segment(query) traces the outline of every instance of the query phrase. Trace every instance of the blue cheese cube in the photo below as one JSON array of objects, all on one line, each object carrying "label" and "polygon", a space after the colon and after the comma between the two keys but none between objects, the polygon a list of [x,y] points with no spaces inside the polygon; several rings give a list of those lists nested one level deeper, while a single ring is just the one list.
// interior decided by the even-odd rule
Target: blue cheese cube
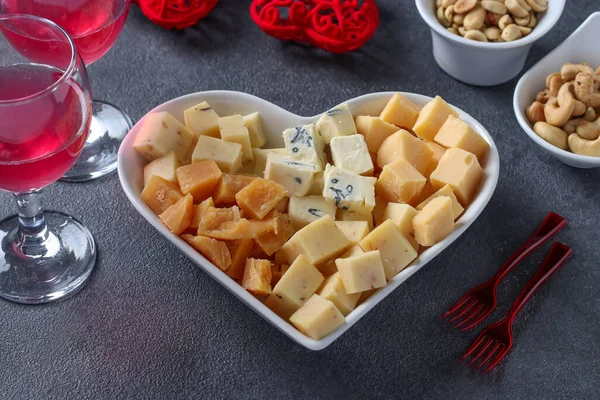
[{"label": "blue cheese cube", "polygon": [[328,111],[319,118],[316,125],[319,132],[322,136],[325,144],[330,144],[332,137],[352,135],[357,133],[357,131],[353,116],[347,104],[342,104]]},{"label": "blue cheese cube", "polygon": [[290,198],[289,207],[289,214],[292,226],[295,230],[299,230],[314,221],[326,215],[330,215],[334,220],[336,213],[336,207],[319,195],[320,196],[314,196],[298,197],[294,196]]},{"label": "blue cheese cube", "polygon": [[362,214],[371,213],[375,205],[375,184],[378,180],[373,177],[364,177],[357,174],[328,164],[325,171],[324,181],[323,197],[343,210],[357,212]]},{"label": "blue cheese cube", "polygon": [[332,137],[330,144],[333,161],[335,166],[355,173],[361,175],[372,175],[374,167],[363,135],[357,134],[355,135]]},{"label": "blue cheese cube", "polygon": [[287,196],[304,196],[310,191],[312,184],[313,178],[316,168],[314,165],[303,163],[291,160],[289,156],[271,152],[267,157],[267,161],[264,175],[266,179],[272,180],[284,186],[287,191]]},{"label": "blue cheese cube", "polygon": [[324,150],[324,144],[322,138],[317,131],[314,125],[310,125],[298,126],[290,129],[286,129],[283,133],[284,143],[289,155],[292,160],[316,166],[316,171],[322,171],[325,159]]}]

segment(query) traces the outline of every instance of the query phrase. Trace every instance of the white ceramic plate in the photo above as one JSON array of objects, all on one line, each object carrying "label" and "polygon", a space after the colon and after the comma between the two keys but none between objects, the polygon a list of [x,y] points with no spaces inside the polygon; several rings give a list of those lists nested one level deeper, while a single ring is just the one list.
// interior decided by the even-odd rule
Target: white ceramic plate
[{"label": "white ceramic plate", "polygon": [[526,110],[536,97],[537,93],[545,89],[546,77],[552,73],[559,72],[564,63],[577,63],[586,62],[597,68],[600,64],[600,12],[595,12],[572,34],[568,38],[534,66],[520,79],[515,89],[513,101],[514,112],[521,126],[533,141],[564,163],[579,168],[600,168],[600,157],[591,157],[578,155],[558,148],[545,141],[535,133],[526,117]]},{"label": "white ceramic plate", "polygon": [[[485,175],[475,199],[458,221],[455,231],[441,242],[420,254],[413,264],[395,277],[383,288],[347,316],[346,323],[322,340],[314,340],[302,334],[259,301],[179,237],[171,233],[161,222],[140,197],[143,186],[143,168],[147,162],[133,150],[133,142],[142,122],[136,124],[121,145],[118,158],[118,172],[123,189],[138,212],[163,235],[206,272],[260,315],[296,342],[311,350],[321,350],[332,343],[384,298],[457,239],[476,219],[488,203],[495,189],[499,174],[499,155],[495,144],[485,128],[463,111],[456,108],[461,118],[468,123],[490,144],[490,148],[482,163]],[[157,107],[150,112],[167,111],[183,122],[183,110],[206,100],[219,115],[244,114],[259,111],[268,139],[267,147],[283,147],[282,131],[287,128],[316,121],[320,115],[313,117],[302,117],[289,112],[267,101],[245,93],[225,91],[211,91],[192,94],[175,99]],[[378,115],[393,94],[391,91],[366,95],[347,101],[354,115]],[[407,97],[422,106],[432,98],[415,94],[403,93]]]}]

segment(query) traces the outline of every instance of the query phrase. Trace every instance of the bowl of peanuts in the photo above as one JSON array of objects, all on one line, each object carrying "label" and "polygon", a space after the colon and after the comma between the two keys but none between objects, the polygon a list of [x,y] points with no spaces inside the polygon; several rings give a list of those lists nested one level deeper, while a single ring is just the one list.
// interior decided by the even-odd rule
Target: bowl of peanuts
[{"label": "bowl of peanuts", "polygon": [[494,86],[511,80],[521,72],[533,43],[545,35],[558,22],[567,0],[416,0],[416,5],[421,16],[430,27],[432,35],[433,55],[439,66],[448,74],[459,81],[478,86]]},{"label": "bowl of peanuts", "polygon": [[564,163],[579,168],[600,168],[600,40],[600,12],[595,12],[570,36],[561,44],[527,72],[519,81],[515,89],[513,103],[515,114],[522,128],[534,142]]}]

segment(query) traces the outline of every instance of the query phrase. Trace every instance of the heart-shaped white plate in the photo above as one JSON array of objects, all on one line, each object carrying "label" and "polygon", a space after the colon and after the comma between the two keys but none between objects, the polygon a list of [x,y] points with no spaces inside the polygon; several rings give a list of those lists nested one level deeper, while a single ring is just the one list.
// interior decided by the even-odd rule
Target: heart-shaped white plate
[{"label": "heart-shaped white plate", "polygon": [[[179,237],[168,230],[140,197],[143,186],[143,168],[146,162],[132,147],[141,122],[136,124],[122,143],[118,157],[118,172],[123,189],[138,212],[164,236],[211,276],[260,315],[296,342],[311,350],[322,350],[338,338],[385,297],[457,239],[478,217],[489,201],[495,189],[499,175],[499,155],[496,145],[484,127],[462,110],[455,108],[462,119],[472,126],[489,144],[490,148],[482,163],[485,176],[481,183],[477,196],[457,222],[454,232],[441,242],[421,253],[411,266],[405,269],[391,280],[388,285],[368,299],[347,316],[346,323],[321,340],[314,340],[301,333],[277,315]],[[206,100],[219,115],[246,114],[259,111],[268,139],[267,147],[283,147],[282,131],[293,126],[314,122],[321,116],[309,117],[302,117],[289,112],[267,101],[245,93],[229,91],[208,91],[188,95],[166,102],[150,112],[168,111],[176,118],[183,122],[183,110]],[[354,115],[378,115],[394,92],[383,92],[361,96],[346,102]],[[420,105],[426,104],[431,98],[417,94],[403,93],[409,99]]]}]

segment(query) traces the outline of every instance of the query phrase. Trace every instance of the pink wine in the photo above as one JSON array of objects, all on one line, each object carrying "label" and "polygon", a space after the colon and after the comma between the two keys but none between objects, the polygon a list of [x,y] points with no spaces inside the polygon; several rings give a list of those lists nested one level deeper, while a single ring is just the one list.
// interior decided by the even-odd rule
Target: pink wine
[{"label": "pink wine", "polygon": [[86,65],[94,63],[107,53],[114,44],[124,25],[129,11],[130,0],[0,0],[0,13],[18,13],[34,15],[52,20],[68,32],[73,39],[78,50]]},{"label": "pink wine", "polygon": [[50,90],[46,90],[62,78],[64,72],[49,66],[34,64],[18,64],[16,65],[0,67],[0,189],[16,192],[22,192],[42,188],[56,181],[74,164],[82,149],[87,137],[91,118],[91,99],[76,82],[68,79],[59,83]]}]

